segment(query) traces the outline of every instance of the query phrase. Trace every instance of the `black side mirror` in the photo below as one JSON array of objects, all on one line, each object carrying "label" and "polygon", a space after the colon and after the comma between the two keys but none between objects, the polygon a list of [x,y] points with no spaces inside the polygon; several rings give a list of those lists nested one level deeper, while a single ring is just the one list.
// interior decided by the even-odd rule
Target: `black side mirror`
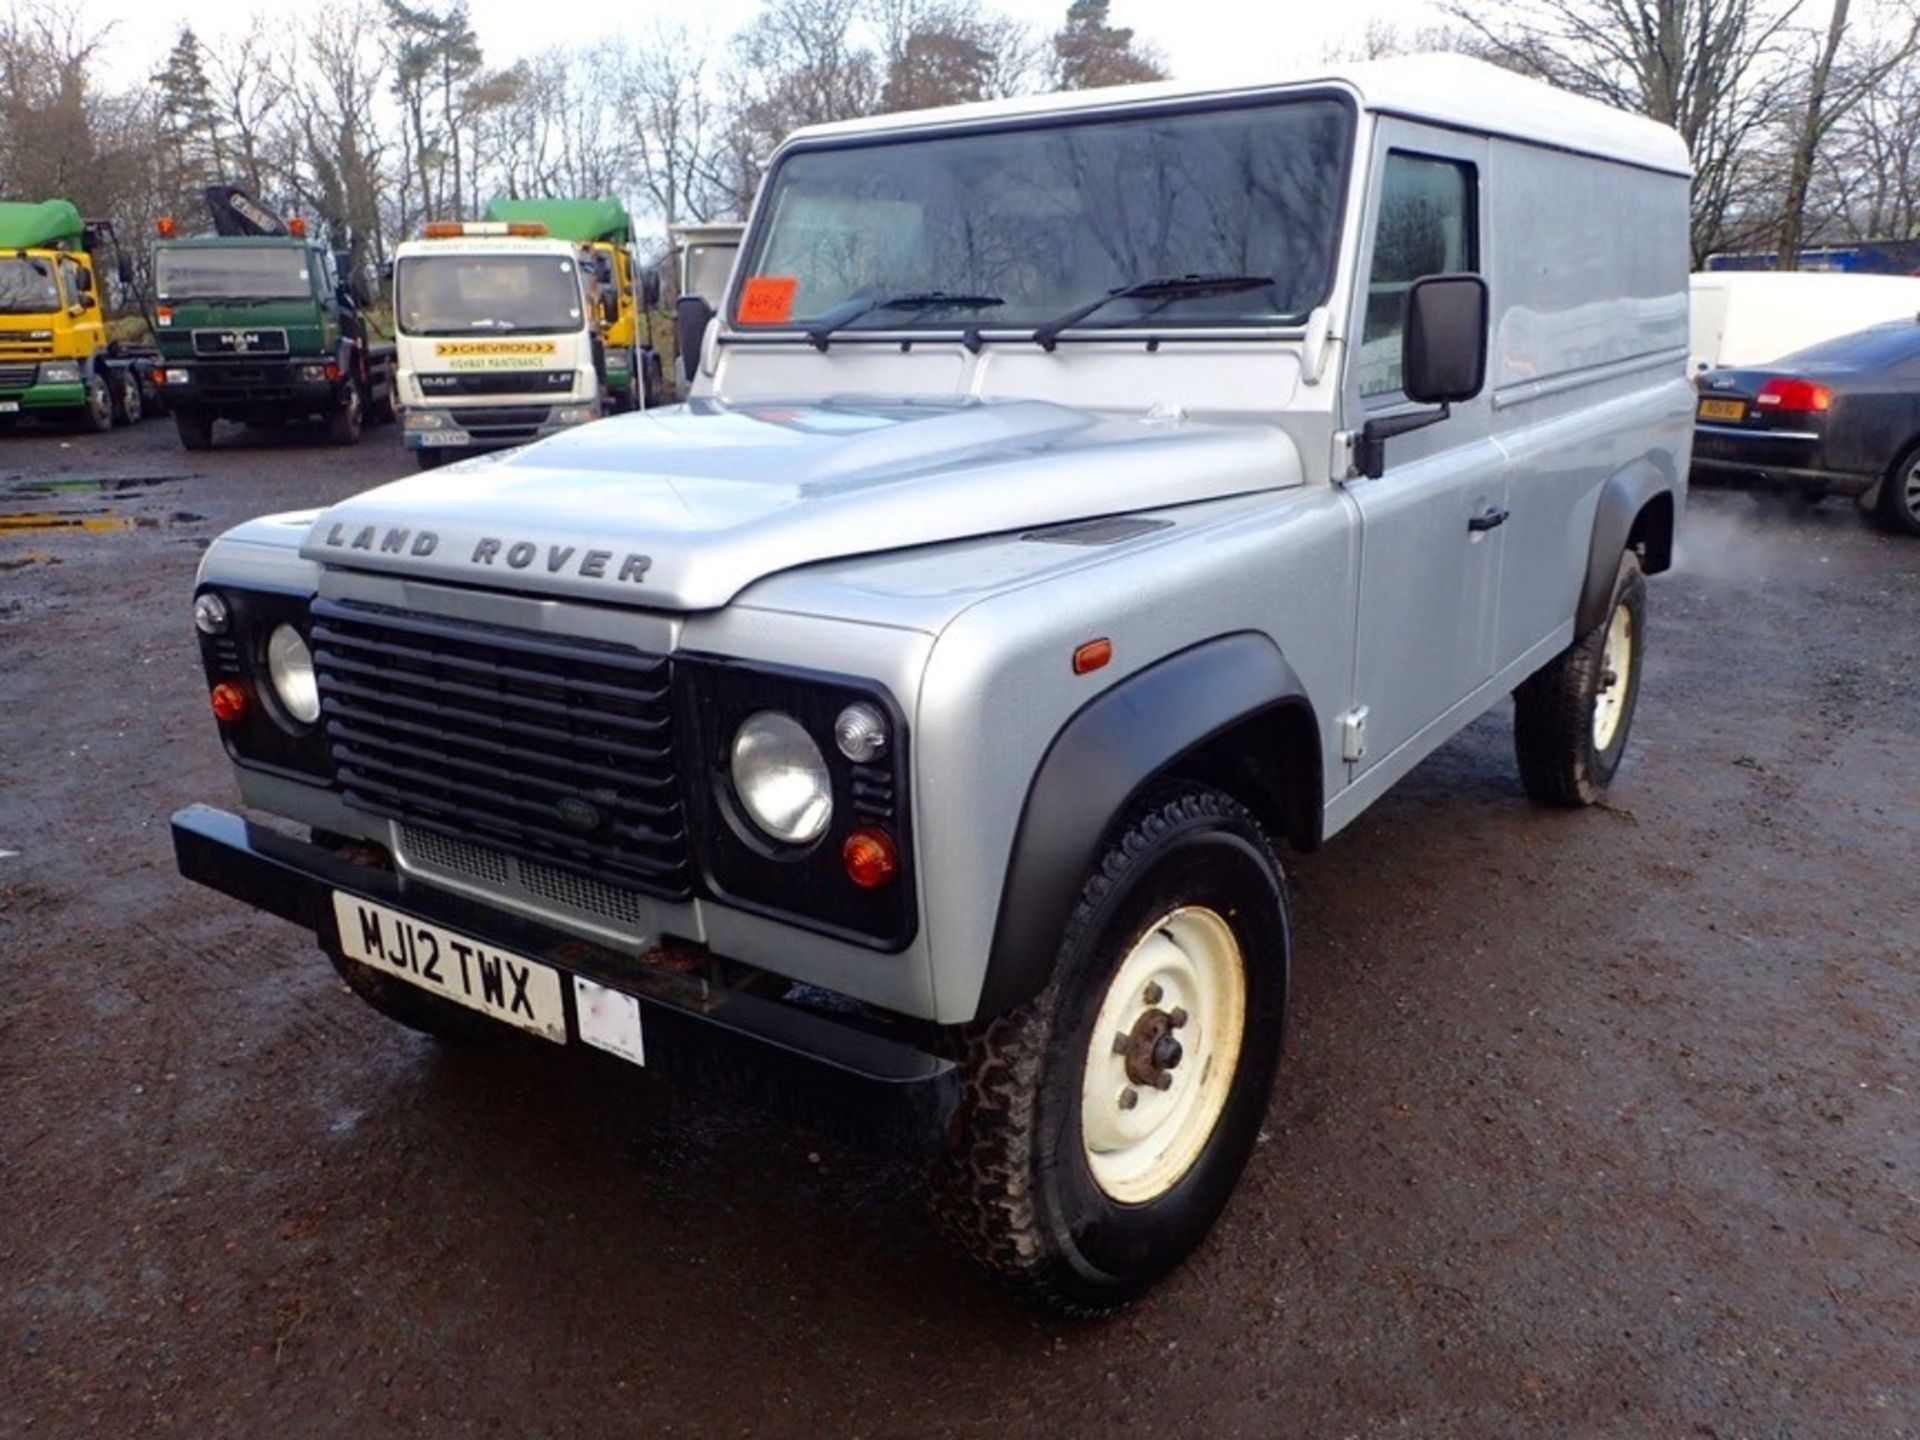
[{"label": "black side mirror", "polygon": [[94,290],[94,280],[91,272],[85,269],[77,269],[73,272],[77,289],[83,295],[91,295]]},{"label": "black side mirror", "polygon": [[1488,290],[1483,278],[1472,273],[1422,277],[1408,290],[1403,338],[1403,388],[1409,398],[1421,403],[1443,405],[1464,402],[1477,396],[1484,386],[1488,352]]},{"label": "black side mirror", "polygon": [[715,314],[713,307],[703,296],[682,294],[677,303],[675,340],[679,367],[683,380],[690,385],[698,371],[705,334]]},{"label": "black side mirror", "polygon": [[124,286],[129,286],[133,283],[134,273],[130,257],[126,253],[122,252],[116,255],[116,272],[119,282]]},{"label": "black side mirror", "polygon": [[641,272],[639,284],[642,309],[653,310],[660,307],[662,296],[661,278],[657,269],[649,268]]}]

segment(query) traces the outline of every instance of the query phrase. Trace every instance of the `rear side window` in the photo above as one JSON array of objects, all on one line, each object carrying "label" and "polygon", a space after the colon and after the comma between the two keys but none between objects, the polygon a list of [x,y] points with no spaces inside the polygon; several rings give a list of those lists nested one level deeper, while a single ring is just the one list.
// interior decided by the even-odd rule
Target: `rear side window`
[{"label": "rear side window", "polygon": [[1920,356],[1920,324],[1909,319],[1869,328],[1822,342],[1793,353],[1774,363],[1783,366],[1827,366],[1852,369],[1875,369],[1895,365]]},{"label": "rear side window", "polygon": [[1392,394],[1401,390],[1401,346],[1406,296],[1414,281],[1428,275],[1477,271],[1475,228],[1475,174],[1471,164],[1393,151],[1385,165],[1359,358],[1359,381],[1362,397]]}]

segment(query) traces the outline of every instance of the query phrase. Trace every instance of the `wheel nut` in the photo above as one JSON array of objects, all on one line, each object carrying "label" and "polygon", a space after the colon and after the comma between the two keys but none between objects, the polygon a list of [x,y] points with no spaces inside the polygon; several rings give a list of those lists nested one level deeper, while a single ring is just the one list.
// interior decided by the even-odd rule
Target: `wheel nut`
[{"label": "wheel nut", "polygon": [[1171,1089],[1173,1084],[1173,1076],[1165,1071],[1160,1071],[1153,1078],[1154,1088],[1163,1092]]},{"label": "wheel nut", "polygon": [[1154,982],[1149,982],[1143,992],[1143,1002],[1149,1006],[1158,1005],[1163,998],[1163,991],[1159,984]]},{"label": "wheel nut", "polygon": [[1181,1008],[1175,1008],[1168,1016],[1169,1027],[1176,1030],[1184,1027],[1188,1023],[1189,1015]]},{"label": "wheel nut", "polygon": [[1129,1111],[1136,1107],[1138,1100],[1138,1092],[1131,1088],[1124,1088],[1119,1095],[1118,1102],[1119,1108],[1124,1111]]}]

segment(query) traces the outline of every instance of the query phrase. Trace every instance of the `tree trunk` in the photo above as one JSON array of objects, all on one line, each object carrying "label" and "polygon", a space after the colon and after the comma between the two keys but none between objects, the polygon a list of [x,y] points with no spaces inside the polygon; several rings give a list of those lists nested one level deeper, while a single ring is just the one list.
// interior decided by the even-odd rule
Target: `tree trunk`
[{"label": "tree trunk", "polygon": [[1809,78],[1807,100],[1794,145],[1778,233],[1776,269],[1796,271],[1805,235],[1805,212],[1817,149],[1825,127],[1823,117],[1835,60],[1844,38],[1851,0],[1834,0],[1825,42]]}]

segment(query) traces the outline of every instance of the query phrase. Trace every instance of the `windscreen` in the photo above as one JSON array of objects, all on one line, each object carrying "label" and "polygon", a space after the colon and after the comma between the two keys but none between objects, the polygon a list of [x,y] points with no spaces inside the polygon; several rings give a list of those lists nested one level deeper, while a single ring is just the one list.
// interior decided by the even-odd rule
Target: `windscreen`
[{"label": "windscreen", "polygon": [[159,301],[222,300],[306,300],[312,297],[306,249],[281,244],[277,246],[219,246],[159,249],[156,254],[155,292]]},{"label": "windscreen", "polygon": [[557,255],[483,255],[452,253],[402,258],[396,270],[396,318],[401,331],[415,336],[450,336],[485,334],[567,333],[581,328],[583,317],[581,283],[574,261]]},{"label": "windscreen", "polygon": [[52,265],[45,260],[26,256],[0,257],[0,313],[15,314],[45,314],[61,307]]},{"label": "windscreen", "polygon": [[717,308],[721,303],[738,251],[737,244],[728,243],[723,245],[693,244],[687,248],[685,293],[705,298]]},{"label": "windscreen", "polygon": [[1088,323],[1121,324],[1151,316],[1155,325],[1269,323],[1302,319],[1330,291],[1347,171],[1351,123],[1347,107],[1329,98],[1306,98],[1251,106],[1064,123],[792,153],[776,168],[734,303],[737,324],[801,324],[863,300],[940,291],[995,305],[875,310],[857,324],[884,328],[1031,327],[1122,287],[1150,280],[1198,275],[1256,276],[1271,282],[1241,291],[1117,300]]}]

